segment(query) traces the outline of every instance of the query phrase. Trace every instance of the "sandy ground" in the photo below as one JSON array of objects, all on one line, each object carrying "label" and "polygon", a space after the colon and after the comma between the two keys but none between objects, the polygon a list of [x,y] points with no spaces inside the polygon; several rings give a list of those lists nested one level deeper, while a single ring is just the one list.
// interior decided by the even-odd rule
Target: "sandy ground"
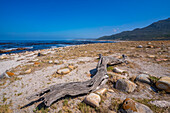
[{"label": "sandy ground", "polygon": [[[146,47],[148,42],[121,42],[113,44],[92,44],[76,46],[61,48],[42,50],[31,52],[22,53],[10,55],[6,55],[7,59],[0,59],[0,74],[2,74],[7,70],[15,74],[9,79],[5,78],[0,80],[0,105],[9,105],[11,110],[15,113],[20,113],[27,112],[32,113],[35,109],[39,103],[32,104],[25,108],[21,109],[20,108],[30,103],[26,98],[32,94],[52,85],[62,83],[71,82],[84,81],[92,78],[89,76],[93,69],[97,66],[97,62],[98,54],[102,54],[105,56],[110,56],[117,57],[126,53],[129,64],[125,65],[121,65],[117,66],[121,69],[125,70],[129,73],[129,77],[136,76],[142,73],[147,73],[153,75],[157,77],[170,76],[170,66],[169,57],[170,41],[163,41],[165,48],[162,49],[162,42],[151,42],[155,48],[148,48]],[[105,100],[104,105],[108,106],[111,102],[111,98],[119,98],[123,100],[127,97],[139,98],[160,98],[166,102],[170,102],[169,93],[163,97],[153,92],[149,85],[146,84],[147,90],[142,90],[138,92],[137,91],[130,94],[125,93],[115,90],[115,93],[111,93],[108,99]],[[80,112],[76,107],[75,109],[76,103],[80,103],[84,96],[69,100],[71,112]],[[65,75],[60,76],[55,73],[59,69],[68,67],[70,65],[74,66],[74,69],[69,73]],[[57,112],[63,109],[61,103],[56,103],[57,109],[49,108],[51,112]],[[56,64],[47,62],[57,60],[61,63]],[[32,71],[28,74],[23,73],[28,69],[32,69]],[[168,59],[165,61],[156,62],[156,59]],[[38,52],[44,53],[44,55],[39,57],[37,56]],[[142,48],[136,48],[139,44],[146,48]],[[152,58],[148,57],[148,55],[153,55],[156,57]],[[35,66],[35,62],[41,63],[37,66]]]}]

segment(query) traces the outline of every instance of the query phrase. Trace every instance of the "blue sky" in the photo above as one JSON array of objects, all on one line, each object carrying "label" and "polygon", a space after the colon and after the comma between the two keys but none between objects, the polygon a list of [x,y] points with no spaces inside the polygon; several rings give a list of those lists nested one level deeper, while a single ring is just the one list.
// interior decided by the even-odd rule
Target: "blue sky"
[{"label": "blue sky", "polygon": [[113,34],[118,33],[125,30],[131,30],[138,27],[144,27],[156,21],[170,17],[170,0],[0,0],[0,40],[36,40],[34,39],[41,40],[54,40],[65,39],[88,38],[97,38],[105,35],[109,35]]}]

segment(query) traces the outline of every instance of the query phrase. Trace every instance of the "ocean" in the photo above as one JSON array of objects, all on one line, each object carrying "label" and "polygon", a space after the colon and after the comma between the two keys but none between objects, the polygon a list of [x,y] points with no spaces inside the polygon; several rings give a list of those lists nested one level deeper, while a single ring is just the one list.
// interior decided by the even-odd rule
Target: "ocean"
[{"label": "ocean", "polygon": [[17,53],[27,51],[32,51],[36,50],[45,49],[61,47],[77,45],[85,44],[102,43],[116,43],[113,41],[105,41],[89,40],[55,40],[57,41],[51,40],[50,41],[44,40],[0,40],[0,55],[3,54]]}]

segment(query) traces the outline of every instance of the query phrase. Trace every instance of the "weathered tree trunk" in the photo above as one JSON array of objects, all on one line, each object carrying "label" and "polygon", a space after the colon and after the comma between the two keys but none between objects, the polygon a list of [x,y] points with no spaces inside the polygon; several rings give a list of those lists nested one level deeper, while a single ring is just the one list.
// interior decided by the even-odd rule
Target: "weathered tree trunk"
[{"label": "weathered tree trunk", "polygon": [[[117,59],[113,57],[104,57],[101,55],[99,55],[99,61],[97,67],[96,66],[97,72],[95,76],[94,74],[94,77],[87,81],[81,82],[77,82],[65,83],[53,85],[31,96],[26,99],[30,100],[33,99],[37,97],[42,98],[44,103],[46,106],[50,106],[53,102],[61,98],[67,96],[65,95],[73,96],[77,96],[81,94],[86,94],[90,92],[93,92],[98,89],[104,84],[106,83],[108,78],[107,71],[107,64],[113,64],[113,65],[122,63],[126,60],[124,58],[122,59]],[[44,95],[45,94],[47,95]]]}]

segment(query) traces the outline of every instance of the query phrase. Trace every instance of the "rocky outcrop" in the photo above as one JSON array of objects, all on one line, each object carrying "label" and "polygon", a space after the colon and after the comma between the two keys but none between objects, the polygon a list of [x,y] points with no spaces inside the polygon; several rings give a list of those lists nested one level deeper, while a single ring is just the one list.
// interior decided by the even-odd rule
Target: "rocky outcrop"
[{"label": "rocky outcrop", "polygon": [[159,89],[164,90],[169,93],[170,93],[170,77],[162,77],[161,79],[156,82],[156,87]]},{"label": "rocky outcrop", "polygon": [[115,85],[116,89],[126,92],[133,92],[135,89],[137,85],[134,83],[126,79],[119,79],[118,81],[117,79],[116,86]]}]

